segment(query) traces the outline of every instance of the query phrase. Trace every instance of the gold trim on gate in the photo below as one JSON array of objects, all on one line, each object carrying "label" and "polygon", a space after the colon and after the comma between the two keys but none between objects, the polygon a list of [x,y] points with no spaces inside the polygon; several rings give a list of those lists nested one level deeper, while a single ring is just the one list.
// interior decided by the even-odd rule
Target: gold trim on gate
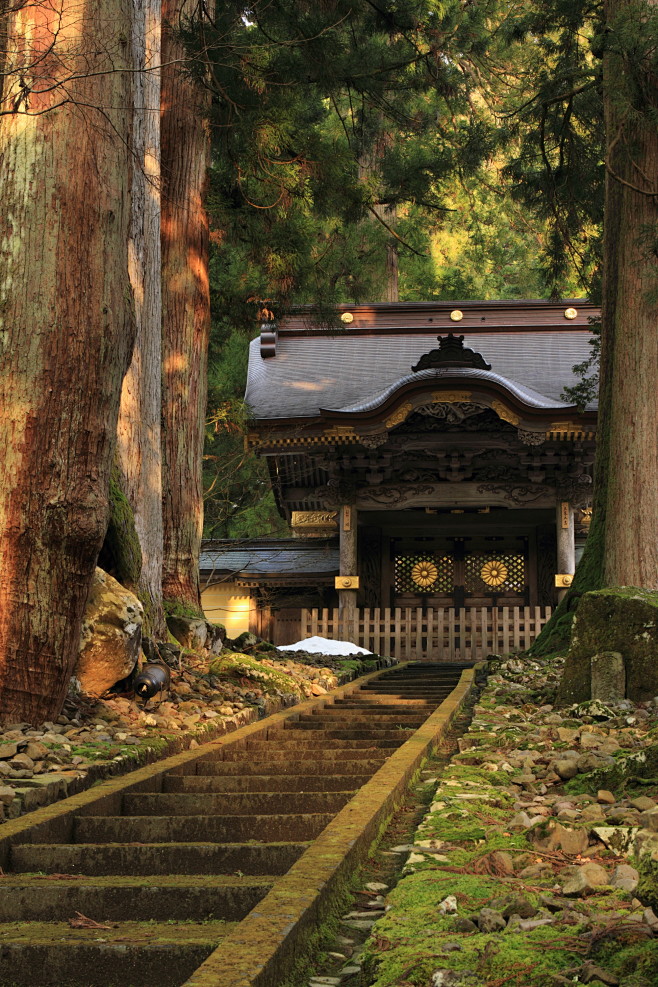
[{"label": "gold trim on gate", "polygon": [[518,415],[502,402],[498,400],[493,400],[491,403],[492,410],[497,414],[499,418],[515,426],[519,424],[521,420],[520,416]]},{"label": "gold trim on gate", "polygon": [[328,438],[350,438],[354,436],[355,430],[354,426],[345,426],[335,425],[324,430],[324,435]]},{"label": "gold trim on gate", "polygon": [[337,511],[330,512],[308,511],[293,511],[291,525],[295,528],[324,528],[336,530],[338,525],[337,520]]},{"label": "gold trim on gate", "polygon": [[404,422],[413,409],[411,402],[405,402],[390,416],[385,421],[385,425],[387,428],[391,428]]},{"label": "gold trim on gate", "polygon": [[359,589],[359,576],[337,576],[335,579],[335,588],[339,590],[355,590]]},{"label": "gold trim on gate", "polygon": [[472,392],[464,391],[434,391],[432,394],[432,399],[433,403],[451,403],[470,402],[472,396]]}]

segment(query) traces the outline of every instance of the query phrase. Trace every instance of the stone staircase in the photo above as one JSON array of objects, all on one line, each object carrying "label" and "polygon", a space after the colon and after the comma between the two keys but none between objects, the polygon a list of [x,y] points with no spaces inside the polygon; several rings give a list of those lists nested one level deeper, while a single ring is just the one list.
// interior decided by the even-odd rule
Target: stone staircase
[{"label": "stone staircase", "polygon": [[155,791],[125,791],[90,802],[81,813],[61,817],[59,841],[43,844],[26,819],[24,836],[11,846],[10,871],[0,877],[0,987],[179,987],[273,887],[347,803],[453,690],[464,666],[422,664],[387,670],[343,698],[328,699],[312,712],[290,713],[279,725],[235,741],[163,774]]}]

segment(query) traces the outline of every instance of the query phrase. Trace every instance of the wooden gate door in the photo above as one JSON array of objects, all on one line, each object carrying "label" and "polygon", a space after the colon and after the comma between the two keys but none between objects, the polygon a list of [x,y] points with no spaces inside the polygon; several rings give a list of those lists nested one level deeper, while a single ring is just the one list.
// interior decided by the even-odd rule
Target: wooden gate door
[{"label": "wooden gate door", "polygon": [[[429,609],[443,611],[459,611],[472,608],[523,607],[530,603],[530,592],[528,538],[524,536],[478,536],[459,535],[448,538],[392,538],[390,544],[389,567],[389,598],[391,608],[410,609],[425,614]],[[463,635],[458,631],[450,635],[452,656],[465,657]],[[431,637],[418,638],[419,647],[427,653],[423,657],[431,658],[433,643]]]}]

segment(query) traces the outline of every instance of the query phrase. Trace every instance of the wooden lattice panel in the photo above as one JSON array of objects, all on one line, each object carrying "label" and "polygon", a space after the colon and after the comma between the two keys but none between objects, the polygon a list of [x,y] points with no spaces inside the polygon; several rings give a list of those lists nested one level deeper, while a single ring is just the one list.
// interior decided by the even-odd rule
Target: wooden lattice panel
[{"label": "wooden lattice panel", "polygon": [[526,564],[524,556],[518,553],[473,552],[466,555],[464,562],[465,574],[465,589],[467,593],[475,595],[510,592],[522,594],[526,587]]},{"label": "wooden lattice panel", "polygon": [[442,555],[438,553],[422,553],[424,554],[398,555],[395,559],[395,591],[399,594],[443,594],[452,593],[454,580],[454,558],[450,555]]}]

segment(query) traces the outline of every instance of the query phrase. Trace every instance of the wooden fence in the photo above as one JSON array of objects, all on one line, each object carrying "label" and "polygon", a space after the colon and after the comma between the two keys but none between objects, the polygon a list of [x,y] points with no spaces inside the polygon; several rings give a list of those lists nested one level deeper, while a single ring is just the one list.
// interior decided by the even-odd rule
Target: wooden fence
[{"label": "wooden fence", "polygon": [[[352,621],[344,618],[337,609],[307,610],[273,613],[272,639],[276,643],[287,643],[313,636],[353,642],[377,654],[394,656],[401,660],[476,660],[490,654],[501,654],[525,649],[531,645],[551,615],[552,607],[497,607],[456,609],[446,608],[427,609],[417,608],[365,608],[357,611]],[[290,637],[299,630],[299,638]],[[275,640],[285,636],[288,640]]]}]

